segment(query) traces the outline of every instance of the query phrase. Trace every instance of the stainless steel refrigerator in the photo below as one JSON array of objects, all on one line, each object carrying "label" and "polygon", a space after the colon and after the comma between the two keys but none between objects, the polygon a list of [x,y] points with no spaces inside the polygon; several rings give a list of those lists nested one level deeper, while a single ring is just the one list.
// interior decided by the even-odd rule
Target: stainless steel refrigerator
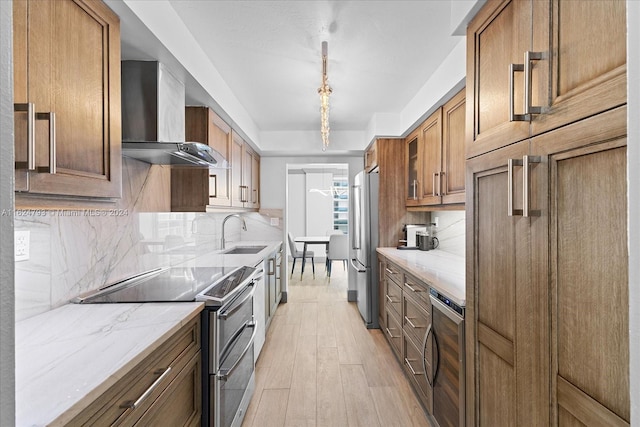
[{"label": "stainless steel refrigerator", "polygon": [[363,171],[358,173],[355,177],[350,200],[354,219],[352,230],[352,245],[354,257],[350,263],[350,269],[349,280],[355,282],[349,289],[356,289],[356,296],[358,308],[367,328],[379,328],[378,313],[378,301],[377,260],[376,249],[378,245],[378,202],[379,174],[377,169],[369,173]]}]

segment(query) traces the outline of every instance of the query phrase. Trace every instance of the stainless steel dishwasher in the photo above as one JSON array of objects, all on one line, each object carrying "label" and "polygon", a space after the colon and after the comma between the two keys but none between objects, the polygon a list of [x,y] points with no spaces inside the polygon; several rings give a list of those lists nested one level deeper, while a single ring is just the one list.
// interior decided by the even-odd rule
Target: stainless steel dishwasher
[{"label": "stainless steel dishwasher", "polygon": [[[464,308],[453,302],[450,298],[431,287],[430,292],[430,299],[432,308],[431,323],[428,327],[425,336],[424,349],[430,344],[433,360],[426,361],[427,351],[423,355],[423,362],[432,362],[430,366],[435,366],[433,377],[429,382],[433,389],[433,410],[432,415],[440,427],[459,426],[465,425],[465,360],[464,337]],[[428,371],[423,364],[424,372]],[[432,339],[428,340],[431,334]]]}]

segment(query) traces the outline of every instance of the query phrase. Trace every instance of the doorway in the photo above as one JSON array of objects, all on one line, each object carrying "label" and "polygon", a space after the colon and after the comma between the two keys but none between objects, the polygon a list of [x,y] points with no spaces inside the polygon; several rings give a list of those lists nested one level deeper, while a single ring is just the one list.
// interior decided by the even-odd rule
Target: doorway
[{"label": "doorway", "polygon": [[[285,218],[285,238],[301,239],[312,237],[328,237],[332,234],[344,234],[350,237],[349,174],[349,163],[305,163],[303,164],[287,164],[287,178]],[[311,259],[307,257],[303,271],[301,258],[294,259],[291,255],[293,245],[299,252],[303,252],[304,244],[299,242],[289,243],[287,239],[286,275],[288,292],[298,292],[291,286],[324,286],[327,292],[341,292],[346,300],[349,284],[349,269],[340,265],[342,261],[334,261],[330,280],[326,266],[327,248],[326,243],[315,244],[307,243],[307,250],[314,253],[314,266],[310,265]]]}]

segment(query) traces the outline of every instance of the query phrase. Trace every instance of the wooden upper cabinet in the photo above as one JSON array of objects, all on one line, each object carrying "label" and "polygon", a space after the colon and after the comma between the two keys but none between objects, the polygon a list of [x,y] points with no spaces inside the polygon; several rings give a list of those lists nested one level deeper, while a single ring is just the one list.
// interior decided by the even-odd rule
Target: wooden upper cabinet
[{"label": "wooden upper cabinet", "polygon": [[541,114],[533,114],[531,119],[532,135],[538,135],[547,131],[610,109],[626,103],[626,6],[624,0],[588,1],[587,5],[569,0],[533,1],[533,51],[542,53],[543,60],[532,60],[532,105],[542,107]]},{"label": "wooden upper cabinet", "polygon": [[374,141],[366,151],[365,154],[365,172],[369,172],[378,166],[377,154],[376,147],[377,141]]},{"label": "wooden upper cabinet", "polygon": [[232,206],[255,209],[259,208],[260,164],[260,158],[242,138],[242,137],[232,130],[231,155],[231,184]]},{"label": "wooden upper cabinet", "polygon": [[441,203],[440,190],[440,179],[442,152],[442,110],[440,107],[436,112],[431,115],[420,127],[421,138],[418,145],[419,167],[419,183],[418,188],[419,205],[437,205]]},{"label": "wooden upper cabinet", "polygon": [[[489,0],[467,27],[467,94],[466,154],[467,158],[525,139],[529,136],[529,122],[510,121],[510,101],[513,96],[515,110],[520,112],[523,104],[523,89],[524,81],[522,72],[510,73],[510,64],[522,64],[524,52],[531,49],[531,8],[530,1],[507,0]],[[514,78],[513,95],[510,86],[511,78]]]},{"label": "wooden upper cabinet", "polygon": [[443,128],[442,143],[442,160],[441,185],[440,189],[443,204],[461,203],[465,203],[465,125],[466,103],[465,90],[463,89],[442,107],[442,113]]},{"label": "wooden upper cabinet", "polygon": [[[121,197],[122,164],[121,151],[120,76],[120,36],[119,17],[100,1],[88,0],[62,0],[51,2],[16,0],[13,4],[14,40],[14,90],[16,138],[16,190],[35,194],[110,198]],[[19,198],[18,206],[31,203]],[[32,138],[27,135],[29,126],[34,130]],[[29,104],[33,115],[27,112]]]},{"label": "wooden upper cabinet", "polygon": [[[178,167],[174,166],[171,170],[171,211],[202,212],[206,211],[207,206],[219,206],[224,207],[231,206],[230,191],[230,169],[204,169],[189,167]],[[225,159],[229,159],[231,145],[231,129],[210,107],[187,107],[185,111],[185,140],[192,142],[199,142],[208,145],[220,153]]]},{"label": "wooden upper cabinet", "polygon": [[465,90],[463,89],[425,120],[406,140],[407,173],[407,207],[436,207],[444,205],[458,204],[463,205],[465,200]]},{"label": "wooden upper cabinet", "polygon": [[548,131],[621,105],[626,102],[626,6],[624,0],[577,2],[569,0],[551,0],[543,1],[489,0],[469,25],[467,32],[467,115],[466,157],[469,158]]},{"label": "wooden upper cabinet", "polygon": [[419,142],[421,138],[420,128],[418,128],[405,139],[405,169],[407,178],[406,193],[406,206],[418,206],[419,204],[418,190],[419,184]]},{"label": "wooden upper cabinet", "polygon": [[232,196],[231,204],[235,207],[243,207],[247,197],[245,188],[243,186],[243,163],[244,141],[236,132],[232,131],[231,154],[230,158],[231,168],[231,198]]}]

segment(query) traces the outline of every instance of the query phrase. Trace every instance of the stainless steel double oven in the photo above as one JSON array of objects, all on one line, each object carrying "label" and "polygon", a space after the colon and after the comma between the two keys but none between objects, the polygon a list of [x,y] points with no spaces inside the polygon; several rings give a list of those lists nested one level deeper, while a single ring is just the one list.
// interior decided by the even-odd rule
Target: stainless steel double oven
[{"label": "stainless steel double oven", "polygon": [[[203,410],[202,425],[217,427],[239,426],[242,421],[255,387],[254,366],[254,341],[256,334],[256,322],[253,310],[253,296],[256,284],[263,272],[252,267],[242,267],[221,281],[196,296],[196,300],[205,302],[202,321],[202,342],[209,345],[203,347]],[[220,298],[217,294],[225,294],[225,288],[234,286],[233,282],[238,282],[235,293]]]},{"label": "stainless steel double oven", "polygon": [[255,387],[254,366],[254,340],[256,333],[256,324],[253,308],[253,295],[264,274],[263,268],[245,267],[173,267],[152,270],[121,281],[76,298],[73,302],[80,303],[176,302],[203,301],[205,306],[201,314],[202,372],[202,427],[219,427],[240,426]]}]

